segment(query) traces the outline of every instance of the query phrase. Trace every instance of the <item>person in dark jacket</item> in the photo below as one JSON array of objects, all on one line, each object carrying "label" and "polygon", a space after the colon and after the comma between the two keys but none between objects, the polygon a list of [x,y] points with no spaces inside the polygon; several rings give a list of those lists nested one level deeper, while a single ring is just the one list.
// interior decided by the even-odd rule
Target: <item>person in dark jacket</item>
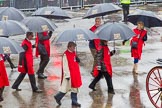
[{"label": "person in dark jacket", "polygon": [[41,59],[37,73],[38,74],[38,78],[43,79],[47,78],[48,77],[44,75],[44,70],[48,63],[50,59],[50,39],[52,35],[52,31],[48,32],[49,31],[43,31],[45,32],[41,32],[37,34],[36,41],[36,45],[37,43],[36,48],[36,56],[37,58],[39,54],[40,55],[40,59]]},{"label": "person in dark jacket", "polygon": [[30,82],[33,92],[39,93],[43,91],[37,88],[39,87],[36,86],[36,82],[34,73],[33,62],[33,57],[32,48],[36,47],[34,46],[36,45],[32,45],[31,41],[29,41],[33,39],[33,33],[31,32],[27,32],[26,37],[23,41],[22,44],[22,46],[25,51],[25,52],[20,53],[19,60],[18,70],[20,73],[18,77],[12,86],[12,88],[17,90],[18,91],[22,90],[18,88],[20,84],[24,78],[26,74],[28,74]]},{"label": "person in dark jacket", "polygon": [[95,72],[93,74],[95,78],[94,79],[91,83],[90,82],[89,88],[95,91],[96,90],[95,87],[96,83],[103,77],[101,76],[104,76],[106,80],[108,88],[108,93],[115,94],[112,82],[112,71],[111,60],[111,56],[115,54],[115,50],[114,50],[110,52],[110,51],[107,45],[107,41],[105,40],[101,40],[101,50],[97,52],[97,61],[96,68],[97,66],[97,71],[93,71]]}]

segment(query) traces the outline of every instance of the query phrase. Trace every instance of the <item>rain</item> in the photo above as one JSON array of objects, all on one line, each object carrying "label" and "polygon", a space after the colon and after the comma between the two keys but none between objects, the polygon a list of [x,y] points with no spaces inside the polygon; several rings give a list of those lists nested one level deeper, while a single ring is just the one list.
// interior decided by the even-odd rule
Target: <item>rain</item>
[{"label": "rain", "polygon": [[[101,28],[93,34],[88,30],[93,26],[95,22],[95,17],[91,18],[86,18],[85,16],[88,11],[92,6],[83,8],[78,7],[74,8],[65,8],[67,5],[67,1],[72,4],[70,0],[64,0],[62,7],[63,11],[65,12],[65,16],[62,17],[58,15],[48,16],[45,18],[41,18],[44,16],[38,12],[33,14],[34,11],[23,11],[20,8],[24,20],[20,21],[19,17],[16,22],[8,16],[7,19],[4,16],[0,17],[4,21],[0,21],[0,45],[2,47],[3,42],[1,40],[4,38],[15,41],[18,52],[10,53],[10,58],[15,66],[18,66],[19,57],[18,53],[22,52],[23,48],[22,50],[19,46],[25,37],[25,32],[28,31],[36,32],[40,32],[43,27],[41,26],[45,21],[49,24],[48,29],[53,32],[51,39],[50,37],[51,45],[51,53],[50,60],[45,70],[44,74],[47,75],[47,79],[39,79],[36,73],[39,67],[40,57],[35,57],[36,49],[33,49],[34,68],[35,72],[36,83],[39,89],[43,90],[43,93],[38,93],[32,92],[30,82],[27,75],[22,82],[19,87],[22,91],[17,91],[11,88],[13,84],[18,77],[19,73],[17,68],[11,69],[10,65],[6,60],[5,64],[7,73],[9,80],[10,85],[5,87],[3,94],[4,100],[0,102],[0,108],[69,108],[77,108],[71,105],[71,101],[70,92],[65,95],[61,101],[62,104],[59,106],[55,100],[54,95],[58,93],[61,81],[62,67],[62,56],[67,47],[68,40],[72,39],[77,45],[76,48],[77,54],[80,59],[80,69],[82,81],[82,85],[79,89],[78,97],[78,101],[81,105],[81,108],[154,108],[156,105],[156,108],[160,108],[161,104],[162,95],[161,94],[161,76],[158,74],[162,72],[161,64],[157,63],[156,59],[161,59],[162,49],[162,33],[160,24],[156,22],[156,28],[147,22],[147,27],[146,27],[148,39],[145,43],[143,50],[141,59],[138,64],[138,74],[134,74],[132,71],[133,65],[133,59],[131,56],[131,51],[130,40],[134,35],[131,31],[130,33],[126,32],[130,37],[126,38],[121,36],[122,37],[115,39],[111,39],[115,37],[105,38],[109,40],[108,44],[110,51],[115,49],[116,53],[111,57],[112,69],[113,73],[112,78],[114,89],[115,94],[109,94],[106,82],[104,78],[99,81],[96,86],[96,91],[93,91],[88,87],[94,78],[91,74],[91,70],[93,65],[93,57],[90,51],[89,46],[89,37],[83,37],[82,35],[78,35],[74,40],[70,35],[75,32],[83,30],[82,32],[87,32],[83,35],[94,35],[93,40],[96,35],[100,38],[105,39],[103,35],[100,37]],[[141,10],[152,12],[162,21],[162,12],[161,3],[148,4],[138,3],[132,0],[132,4],[130,7],[130,14],[128,18],[128,22],[126,23],[123,22],[123,12],[120,4],[118,9],[113,13],[108,12],[105,16],[101,16],[102,20],[102,24],[106,26],[119,24],[124,25],[121,30],[121,32],[126,25],[127,29],[131,30],[138,26],[133,22],[131,24],[131,15],[135,14],[136,10],[140,11]],[[12,22],[18,23],[18,27],[13,28],[7,27],[11,30],[4,32],[1,30],[4,24],[3,22],[7,23]],[[154,95],[158,92],[154,91],[152,93],[151,89],[156,89],[149,85],[152,84],[157,86],[157,83],[160,83],[160,87],[158,89],[159,93],[155,96]],[[156,73],[149,74],[150,70],[156,66],[160,66],[156,69],[152,71]],[[85,5],[89,4],[94,1],[85,0]],[[38,8],[43,2],[36,2]],[[60,37],[62,34],[70,36],[69,38],[65,37]],[[96,4],[102,4],[103,2],[96,0]],[[123,39],[129,41],[126,41],[125,45],[122,45]],[[35,35],[34,38],[31,42],[35,45]],[[1,54],[5,54],[2,48],[0,50]],[[119,4],[119,0],[116,0],[115,5]],[[57,7],[57,6],[50,4],[49,7]],[[60,5],[58,0],[54,0],[58,5]],[[45,7],[47,6],[42,6],[42,11]],[[47,8],[47,13],[51,13]],[[73,29],[72,33],[68,32]],[[81,5],[81,1],[77,4]],[[32,19],[36,21],[28,21]],[[157,103],[158,96],[160,97]],[[9,35],[7,38],[4,36]],[[12,23],[10,26],[14,26]],[[149,79],[153,77],[153,80]],[[113,29],[109,31],[113,31]],[[38,26],[36,25],[41,24]]]}]

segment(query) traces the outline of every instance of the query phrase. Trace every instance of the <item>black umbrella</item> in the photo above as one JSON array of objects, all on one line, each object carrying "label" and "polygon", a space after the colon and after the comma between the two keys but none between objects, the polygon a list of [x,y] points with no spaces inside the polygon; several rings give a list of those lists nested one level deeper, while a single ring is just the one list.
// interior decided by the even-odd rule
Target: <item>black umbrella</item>
[{"label": "black umbrella", "polygon": [[22,23],[23,23],[30,29],[28,30],[32,32],[36,32],[51,31],[55,31],[53,30],[57,28],[57,26],[56,25],[46,18],[40,17],[26,17],[23,21],[22,19]]},{"label": "black umbrella", "polygon": [[74,29],[70,29],[66,30],[59,34],[57,39],[56,42],[64,42],[75,41],[90,40],[97,38],[98,38],[96,34],[95,34],[91,31],[89,29],[77,28],[72,28]]},{"label": "black umbrella", "polygon": [[30,31],[28,29],[24,24],[17,21],[11,20],[8,20],[4,21],[0,21],[0,36],[8,36],[6,37],[11,36],[12,36],[24,34],[28,31]]},{"label": "black umbrella", "polygon": [[48,7],[44,7],[40,8],[33,13],[32,15],[35,16],[40,16],[45,17],[51,19],[70,19],[70,18],[64,10],[63,10],[59,7],[54,7],[50,6]]},{"label": "black umbrella", "polygon": [[83,18],[92,18],[100,16],[102,16],[113,13],[120,11],[121,9],[119,6],[115,5],[112,3],[102,3],[104,4],[99,4],[89,9],[86,14]]},{"label": "black umbrella", "polygon": [[105,24],[98,28],[95,32],[98,36],[100,39],[105,40],[111,41],[120,40],[128,40],[135,35],[133,31],[131,31],[133,30],[129,28],[126,24],[114,22],[115,23],[109,23]]},{"label": "black umbrella", "polygon": [[149,27],[147,28],[153,27],[157,27],[162,26],[162,19],[157,15],[153,12],[151,11],[149,11],[137,9],[136,11],[128,15],[127,20],[132,23],[136,25],[137,25],[137,22],[140,21],[144,22],[145,27]]},{"label": "black umbrella", "polygon": [[0,7],[0,20],[14,20],[19,21],[23,20],[25,16],[24,15],[21,11],[13,7]]},{"label": "black umbrella", "polygon": [[15,41],[8,38],[0,37],[0,54],[17,54],[24,51],[22,47],[17,43]]}]

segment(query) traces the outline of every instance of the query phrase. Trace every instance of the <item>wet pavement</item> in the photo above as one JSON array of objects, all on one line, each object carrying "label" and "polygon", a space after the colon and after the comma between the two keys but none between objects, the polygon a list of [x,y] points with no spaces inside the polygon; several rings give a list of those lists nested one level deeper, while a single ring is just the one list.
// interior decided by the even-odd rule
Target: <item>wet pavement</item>
[{"label": "wet pavement", "polygon": [[[139,63],[139,75],[133,75],[132,72],[133,59],[131,58],[129,42],[124,46],[121,45],[121,41],[116,42],[116,48],[117,52],[115,56],[112,57],[113,75],[113,83],[115,91],[115,95],[109,94],[107,92],[106,80],[102,79],[100,81],[97,85],[97,91],[92,91],[87,87],[93,79],[90,73],[92,66],[93,60],[88,47],[88,42],[86,41],[81,42],[77,42],[77,49],[79,57],[81,60],[80,66],[81,70],[83,84],[78,95],[78,100],[81,104],[83,108],[154,108],[149,99],[147,95],[146,88],[146,78],[147,74],[151,68],[157,65],[156,60],[158,58],[162,58],[161,53],[162,55],[162,47],[161,38],[162,36],[160,30],[162,28],[153,28],[151,33],[149,35],[148,40],[143,50],[142,60]],[[37,94],[39,93],[33,93],[29,81],[28,77],[27,75],[19,87],[23,90],[18,92],[10,88],[11,87],[18,75],[17,69],[11,70],[7,62],[6,63],[6,67],[8,74],[10,82],[10,86],[5,88],[4,95],[4,101],[0,103],[3,108],[74,108],[71,105],[71,101],[69,93],[62,99],[62,105],[58,107],[53,97],[58,91],[60,83],[61,69],[61,56],[63,52],[66,48],[66,43],[61,44],[57,44],[56,45],[54,41],[51,46],[51,59],[44,73],[49,77],[44,80],[37,79],[37,75],[36,78],[38,87],[43,90],[43,93]],[[77,17],[64,22],[56,22],[56,24],[59,28],[54,32],[51,40],[56,39],[56,34],[68,28],[73,28],[73,26],[78,27],[90,28],[94,23],[94,19],[88,19],[82,20],[81,17]],[[83,16],[85,11],[74,12],[68,12],[77,16]],[[34,57],[34,63],[35,63],[34,67],[36,72],[38,67],[39,59]],[[13,62],[17,64],[18,55],[11,55]],[[120,17],[122,16],[120,12],[119,16],[115,14],[112,18],[115,19],[121,20]],[[20,42],[24,37],[16,36],[18,37],[11,37]],[[113,49],[113,44],[112,42],[109,43],[110,49]],[[129,23],[130,28],[136,27]],[[162,13],[159,9],[157,13]]]}]

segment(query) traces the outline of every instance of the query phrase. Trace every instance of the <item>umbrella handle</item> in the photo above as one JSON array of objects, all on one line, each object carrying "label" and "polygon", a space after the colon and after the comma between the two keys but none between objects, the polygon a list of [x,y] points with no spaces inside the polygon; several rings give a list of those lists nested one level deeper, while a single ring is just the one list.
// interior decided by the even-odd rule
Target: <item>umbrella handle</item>
[{"label": "umbrella handle", "polygon": [[[77,54],[77,45],[76,47],[76,56]],[[78,44],[76,42],[75,40],[75,44]]]},{"label": "umbrella handle", "polygon": [[114,51],[115,49],[115,38],[114,40]]}]

